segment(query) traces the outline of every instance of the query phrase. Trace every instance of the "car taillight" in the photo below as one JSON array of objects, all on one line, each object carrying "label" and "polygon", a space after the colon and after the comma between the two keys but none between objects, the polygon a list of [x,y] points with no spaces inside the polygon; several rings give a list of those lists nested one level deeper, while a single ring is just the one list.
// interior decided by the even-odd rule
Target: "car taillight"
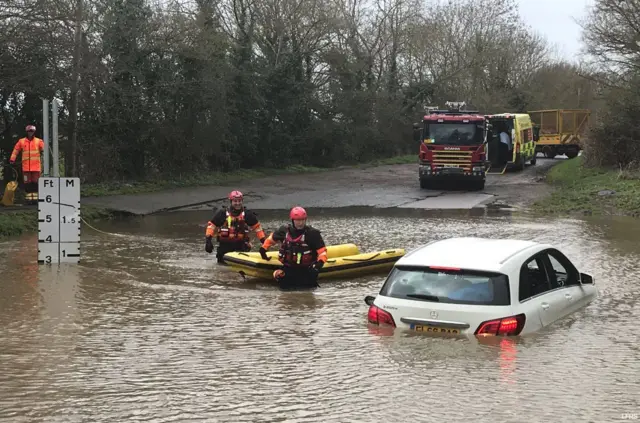
[{"label": "car taillight", "polygon": [[522,331],[526,320],[525,314],[520,314],[518,315],[492,320],[481,323],[475,333],[475,335],[493,335],[516,336]]},{"label": "car taillight", "polygon": [[384,324],[389,325],[394,327],[396,326],[393,318],[391,314],[380,308],[374,305],[371,305],[368,312],[368,322],[375,324]]}]

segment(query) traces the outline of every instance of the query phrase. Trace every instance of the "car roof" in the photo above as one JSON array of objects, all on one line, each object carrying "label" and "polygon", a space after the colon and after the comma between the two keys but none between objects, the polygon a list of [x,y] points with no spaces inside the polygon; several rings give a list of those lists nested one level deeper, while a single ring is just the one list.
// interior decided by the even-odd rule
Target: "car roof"
[{"label": "car roof", "polygon": [[539,251],[550,246],[530,241],[511,239],[493,239],[474,237],[458,237],[435,241],[411,251],[396,262],[396,266],[437,266],[461,268],[473,270],[500,272],[504,266],[508,264],[508,259],[522,251],[534,248]]}]

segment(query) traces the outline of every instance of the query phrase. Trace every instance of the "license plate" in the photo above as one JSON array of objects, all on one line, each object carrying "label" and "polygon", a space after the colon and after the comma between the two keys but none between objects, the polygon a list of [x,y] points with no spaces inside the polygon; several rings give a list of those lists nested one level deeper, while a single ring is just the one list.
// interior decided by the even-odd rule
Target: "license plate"
[{"label": "license plate", "polygon": [[410,328],[418,332],[436,333],[449,334],[460,334],[460,330],[452,328],[446,328],[434,326],[423,325],[419,325],[411,324]]}]

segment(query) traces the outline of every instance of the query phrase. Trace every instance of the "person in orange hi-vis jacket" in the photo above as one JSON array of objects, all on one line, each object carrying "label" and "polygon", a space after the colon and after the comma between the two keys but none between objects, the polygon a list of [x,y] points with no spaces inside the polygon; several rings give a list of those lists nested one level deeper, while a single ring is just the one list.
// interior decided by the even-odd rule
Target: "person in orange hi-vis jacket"
[{"label": "person in orange hi-vis jacket", "polygon": [[27,202],[37,202],[38,198],[38,181],[42,171],[41,160],[41,155],[44,151],[44,142],[42,139],[35,137],[36,126],[27,124],[26,129],[27,136],[18,140],[10,157],[10,163],[14,164],[19,153],[22,153],[21,162],[22,160],[22,168],[26,198]]},{"label": "person in orange hi-vis jacket", "polygon": [[254,230],[257,237],[261,243],[265,241],[265,234],[259,221],[256,213],[243,206],[243,193],[234,189],[228,196],[230,203],[230,207],[220,209],[207,224],[205,250],[208,254],[213,252],[213,238],[215,235],[219,245],[217,249],[216,256],[219,263],[224,263],[223,257],[227,252],[242,251],[251,251],[251,246],[249,239],[249,233]]},{"label": "person in orange hi-vis jacket", "polygon": [[319,287],[317,280],[321,269],[328,259],[326,246],[320,231],[307,224],[307,213],[304,208],[297,206],[291,209],[290,214],[291,224],[283,225],[266,239],[259,251],[264,260],[270,260],[266,253],[270,246],[276,243],[281,243],[279,254],[279,261],[283,264],[282,268],[274,271],[273,276],[283,290],[300,289],[311,289]]}]

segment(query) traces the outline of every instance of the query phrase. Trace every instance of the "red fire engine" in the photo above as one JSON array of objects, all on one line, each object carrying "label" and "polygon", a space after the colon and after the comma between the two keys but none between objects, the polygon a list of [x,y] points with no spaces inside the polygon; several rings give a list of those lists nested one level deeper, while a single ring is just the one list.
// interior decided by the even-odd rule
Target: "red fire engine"
[{"label": "red fire engine", "polygon": [[423,117],[422,124],[414,124],[415,133],[420,140],[419,163],[419,177],[421,189],[429,189],[437,182],[451,181],[464,183],[473,189],[480,190],[484,189],[487,168],[486,155],[486,148],[487,124],[484,116],[477,111],[462,110],[467,105],[463,102],[446,102],[447,110],[437,110],[433,108],[428,108],[427,114]]}]

